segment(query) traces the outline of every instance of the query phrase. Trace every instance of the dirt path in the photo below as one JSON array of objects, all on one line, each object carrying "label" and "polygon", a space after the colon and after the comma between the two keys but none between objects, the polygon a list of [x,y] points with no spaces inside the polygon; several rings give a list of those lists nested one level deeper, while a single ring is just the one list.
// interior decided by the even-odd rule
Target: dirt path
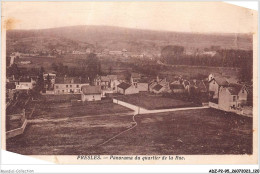
[{"label": "dirt path", "polygon": [[102,143],[96,146],[100,146],[104,145],[113,140],[122,134],[126,132],[131,130],[137,126],[139,124],[135,121],[135,117],[136,115],[137,114],[133,115],[132,119],[133,119],[135,125],[134,125],[131,127],[125,130],[114,136]]}]

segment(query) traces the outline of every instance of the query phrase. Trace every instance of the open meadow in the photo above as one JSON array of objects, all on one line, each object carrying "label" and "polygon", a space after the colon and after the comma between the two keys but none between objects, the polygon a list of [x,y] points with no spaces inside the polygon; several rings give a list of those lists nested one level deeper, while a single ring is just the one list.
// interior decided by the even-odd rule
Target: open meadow
[{"label": "open meadow", "polygon": [[130,128],[135,125],[131,115],[121,116],[99,116],[75,118],[69,118],[69,120],[37,123],[33,123],[28,126],[23,134],[7,140],[7,150],[21,154],[32,155],[86,155],[90,154],[95,155],[160,155],[195,154],[199,155],[212,154],[252,154],[252,118],[244,117],[212,109],[201,109],[199,110],[191,110],[161,113],[140,115],[135,116],[137,126],[112,140],[100,146],[102,143],[121,132]]},{"label": "open meadow", "polygon": [[116,98],[118,99],[125,102],[142,107],[149,110],[160,109],[181,108],[186,107],[192,107],[199,106],[196,104],[191,102],[180,100],[175,99],[171,98],[154,95],[146,93],[140,93],[138,94],[124,95],[120,95]]},{"label": "open meadow", "polygon": [[52,102],[41,104],[43,103],[39,103],[36,105],[36,109],[37,108],[34,113],[32,119],[43,118],[51,119],[62,118],[68,118],[84,116],[99,115],[109,114],[113,115],[114,114],[125,113],[129,113],[133,112],[133,111],[127,108],[117,104],[112,103],[112,101],[110,102],[103,102],[99,101],[101,102],[89,103],[81,104],[74,106],[72,106],[70,102],[66,102],[56,103],[55,104],[51,103]]}]

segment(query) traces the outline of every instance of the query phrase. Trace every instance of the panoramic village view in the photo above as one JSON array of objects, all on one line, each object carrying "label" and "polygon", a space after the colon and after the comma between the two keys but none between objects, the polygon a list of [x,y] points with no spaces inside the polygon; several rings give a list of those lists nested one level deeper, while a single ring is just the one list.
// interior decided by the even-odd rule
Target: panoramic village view
[{"label": "panoramic village view", "polygon": [[[88,154],[139,155],[192,154],[252,154],[252,105],[253,101],[252,74],[253,57],[252,52],[252,35],[246,34],[202,34],[154,31],[100,26],[77,26],[38,30],[13,30],[7,31],[6,81],[6,145],[8,151],[29,155],[69,155]],[[90,36],[92,41],[82,41]]]}]

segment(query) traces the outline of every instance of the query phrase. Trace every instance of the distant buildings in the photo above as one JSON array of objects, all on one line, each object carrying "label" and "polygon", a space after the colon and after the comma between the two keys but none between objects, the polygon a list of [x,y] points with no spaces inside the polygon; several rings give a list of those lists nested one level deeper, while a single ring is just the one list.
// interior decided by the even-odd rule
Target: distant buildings
[{"label": "distant buildings", "polygon": [[33,62],[29,61],[22,61],[19,63],[24,65],[27,64],[31,64]]},{"label": "distant buildings", "polygon": [[73,52],[72,50],[72,54],[77,55],[82,55],[87,54],[87,52],[74,50]]},{"label": "distant buildings", "polygon": [[123,55],[123,52],[121,51],[109,51],[109,53],[107,54],[112,55],[119,55],[117,56]]}]

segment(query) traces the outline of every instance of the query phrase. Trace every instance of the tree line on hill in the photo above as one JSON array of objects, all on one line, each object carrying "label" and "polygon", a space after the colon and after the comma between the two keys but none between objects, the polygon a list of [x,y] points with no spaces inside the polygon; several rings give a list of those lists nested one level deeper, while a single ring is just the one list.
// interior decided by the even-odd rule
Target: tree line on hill
[{"label": "tree line on hill", "polygon": [[183,46],[173,45],[169,45],[161,49],[161,60],[165,63],[173,65],[180,65],[203,66],[226,67],[239,68],[240,70],[240,77],[241,81],[250,81],[252,80],[253,72],[253,51],[251,50],[221,49],[213,50],[217,53],[216,54],[212,56],[211,55],[199,54],[190,55],[184,54],[185,50]]}]

